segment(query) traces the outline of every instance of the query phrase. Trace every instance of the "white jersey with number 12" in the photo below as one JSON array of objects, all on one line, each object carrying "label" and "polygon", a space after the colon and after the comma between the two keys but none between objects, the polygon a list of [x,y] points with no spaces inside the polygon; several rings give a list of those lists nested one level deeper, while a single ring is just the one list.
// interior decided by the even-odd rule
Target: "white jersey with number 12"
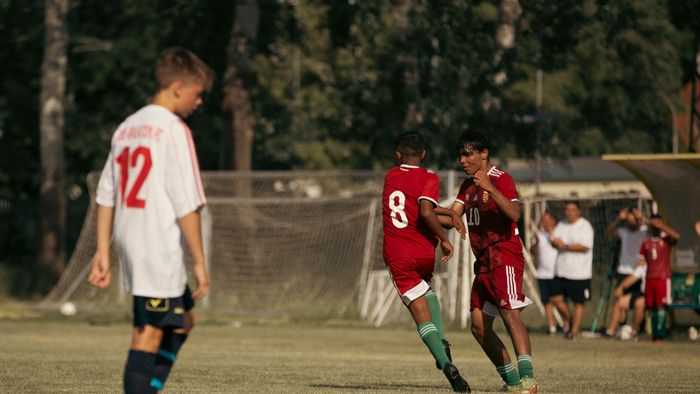
[{"label": "white jersey with number 12", "polygon": [[127,118],[116,130],[112,139],[110,154],[104,168],[98,185],[96,201],[99,205],[114,208],[113,241],[121,260],[125,289],[134,295],[157,298],[171,298],[183,295],[187,280],[184,258],[183,236],[177,220],[197,210],[206,203],[200,176],[196,153],[190,130],[180,118],[163,107],[156,105],[148,105]]}]

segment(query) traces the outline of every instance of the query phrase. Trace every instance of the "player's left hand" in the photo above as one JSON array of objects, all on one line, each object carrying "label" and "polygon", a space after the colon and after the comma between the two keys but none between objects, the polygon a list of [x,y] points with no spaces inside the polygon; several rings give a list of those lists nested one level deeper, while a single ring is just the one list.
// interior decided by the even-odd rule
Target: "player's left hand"
[{"label": "player's left hand", "polygon": [[449,241],[450,240],[445,240],[440,242],[440,245],[443,255],[444,256],[440,259],[444,262],[446,262],[450,260],[453,255],[454,251],[454,247],[453,246]]},{"label": "player's left hand", "polygon": [[487,173],[482,170],[478,170],[473,176],[473,180],[476,185],[480,187],[485,191],[492,192],[494,187]]},{"label": "player's left hand", "polygon": [[195,278],[196,284],[196,288],[192,295],[192,296],[196,301],[204,297],[208,292],[210,285],[210,279],[207,271],[204,262],[194,264],[193,271]]},{"label": "player's left hand", "polygon": [[90,274],[88,278],[89,283],[98,288],[103,289],[107,288],[111,281],[110,259],[109,254],[100,253],[96,253],[92,261],[92,266]]}]

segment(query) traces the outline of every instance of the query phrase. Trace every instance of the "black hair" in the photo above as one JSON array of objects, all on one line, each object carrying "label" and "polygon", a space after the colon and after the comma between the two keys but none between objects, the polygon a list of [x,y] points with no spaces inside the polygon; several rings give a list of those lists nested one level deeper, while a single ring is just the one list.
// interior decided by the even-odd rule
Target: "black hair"
[{"label": "black hair", "polygon": [[400,134],[394,139],[396,150],[400,152],[401,154],[409,156],[419,156],[424,149],[425,151],[425,145],[424,141],[422,137],[418,132],[413,131],[409,131]]},{"label": "black hair", "polygon": [[580,211],[580,203],[576,200],[568,200],[564,202],[564,204],[565,206],[571,204],[575,205]]},{"label": "black hair", "polygon": [[555,222],[559,222],[559,218],[551,211],[547,210],[544,212],[543,212],[542,216],[547,215],[551,216]]},{"label": "black hair", "polygon": [[466,147],[478,152],[481,152],[487,149],[491,152],[491,143],[488,137],[484,134],[472,128],[466,128],[461,134],[457,142],[456,150],[458,156],[463,152]]}]

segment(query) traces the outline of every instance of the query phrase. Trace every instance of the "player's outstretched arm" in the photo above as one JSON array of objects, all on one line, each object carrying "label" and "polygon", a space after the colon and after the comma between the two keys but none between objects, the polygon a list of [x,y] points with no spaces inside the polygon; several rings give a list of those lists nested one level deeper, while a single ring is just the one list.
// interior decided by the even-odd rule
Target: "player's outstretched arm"
[{"label": "player's outstretched arm", "polygon": [[200,211],[195,211],[178,219],[182,231],[189,249],[191,251],[194,263],[193,270],[197,286],[192,295],[194,299],[200,299],[205,296],[208,291],[210,284],[210,279],[206,267],[202,241],[201,230]]},{"label": "player's outstretched arm", "polygon": [[651,218],[648,223],[656,227],[667,234],[672,238],[676,239],[676,240],[680,239],[680,235],[676,230],[672,228],[660,218]]},{"label": "player's outstretched arm", "polygon": [[454,211],[455,210],[445,208],[440,206],[434,208],[435,215],[436,214],[441,225],[446,228],[455,228],[461,235],[462,239],[466,239],[466,229],[464,223],[461,219],[461,215]]},{"label": "player's outstretched arm", "polygon": [[111,279],[110,254],[110,245],[111,239],[114,208],[105,206],[98,205],[97,216],[97,249],[92,261],[92,266],[90,274],[88,278],[89,282],[94,286],[103,289],[109,286]]},{"label": "player's outstretched arm", "polygon": [[440,246],[443,252],[442,261],[446,262],[452,257],[454,249],[447,236],[438,219],[432,202],[424,199],[420,200],[420,217],[433,234],[439,238],[440,242]]}]

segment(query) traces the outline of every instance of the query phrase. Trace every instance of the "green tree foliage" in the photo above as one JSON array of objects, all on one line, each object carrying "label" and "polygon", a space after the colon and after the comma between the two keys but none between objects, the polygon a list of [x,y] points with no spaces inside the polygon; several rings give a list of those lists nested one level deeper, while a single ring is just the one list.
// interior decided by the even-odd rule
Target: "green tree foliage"
[{"label": "green tree foliage", "polygon": [[[670,150],[671,138],[670,110],[663,98],[677,96],[682,76],[678,46],[681,37],[669,20],[665,3],[651,0],[639,1],[598,1],[589,0],[582,2],[531,2],[526,12],[523,41],[513,65],[520,73],[519,81],[514,82],[506,94],[511,108],[515,110],[513,128],[520,132],[516,149],[522,155],[533,149],[534,133],[539,121],[543,151],[551,156],[596,155],[608,152],[666,152]],[[543,108],[538,119],[534,106],[535,71],[538,66],[545,70]],[[531,122],[523,121],[523,114],[535,115]]]},{"label": "green tree foliage", "polygon": [[[536,146],[545,156],[596,155],[607,152],[669,152],[671,136],[670,111],[663,97],[675,98],[681,86],[692,75],[700,15],[696,3],[678,0],[521,0],[522,14],[516,22],[515,48],[505,51],[495,66],[495,33],[500,20],[498,0],[459,0],[448,2],[421,0],[370,1],[360,0],[259,0],[260,16],[250,92],[255,118],[253,169],[356,169],[385,168],[392,163],[392,137],[405,130],[421,130],[430,145],[428,165],[437,169],[454,166],[453,142],[466,125],[475,125],[492,135],[499,157],[532,157]],[[194,132],[202,169],[217,170],[222,152],[221,82],[226,65],[226,51],[234,18],[235,2],[216,0],[73,0],[69,14],[70,37],[65,136],[66,184],[73,196],[77,184],[84,190],[84,174],[102,168],[112,131],[123,118],[147,102],[154,90],[153,64],[160,50],[175,45],[191,48],[213,67],[218,77],[202,108],[187,120]],[[30,218],[38,193],[38,134],[39,72],[43,47],[43,0],[0,0],[0,133],[0,200],[8,200],[28,213],[13,222],[3,215],[0,231],[18,238],[24,246],[11,248],[18,256],[31,255],[35,218]],[[535,77],[538,67],[544,71],[543,104],[538,113],[535,103]],[[501,107],[486,110],[480,105],[486,91],[497,97]],[[499,70],[506,70],[507,82],[496,87],[489,79]],[[84,211],[69,202],[69,210]],[[9,239],[1,234],[0,246]]]},{"label": "green tree foliage", "polygon": [[310,168],[369,168],[384,167],[391,162],[392,136],[409,129],[420,129],[431,144],[431,164],[442,167],[453,163],[452,141],[474,114],[480,92],[485,84],[484,75],[489,68],[489,55],[493,50],[492,37],[497,15],[492,4],[484,3],[475,7],[466,2],[454,2],[448,5],[425,1],[413,1],[408,9],[399,12],[396,4],[385,2],[322,2],[301,2],[295,6],[280,7],[274,24],[278,30],[274,40],[266,43],[267,52],[262,47],[256,59],[258,86],[256,97],[259,131],[256,154],[273,156],[268,162]]}]

